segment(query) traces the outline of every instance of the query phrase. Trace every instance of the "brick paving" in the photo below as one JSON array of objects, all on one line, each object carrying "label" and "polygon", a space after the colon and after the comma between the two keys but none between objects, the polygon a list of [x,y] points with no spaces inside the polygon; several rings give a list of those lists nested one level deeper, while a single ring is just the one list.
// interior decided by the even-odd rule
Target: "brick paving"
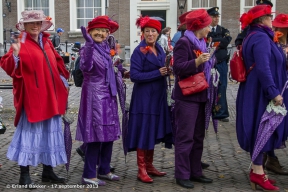
[{"label": "brick paving", "polygon": [[[147,184],[141,182],[136,179],[137,173],[136,152],[132,152],[127,155],[125,164],[125,157],[123,153],[122,140],[119,140],[114,143],[112,159],[111,163],[116,169],[115,173],[121,177],[121,181],[107,181],[107,186],[101,186],[97,189],[81,189],[77,188],[67,189],[52,188],[57,187],[46,183],[42,183],[40,178],[41,176],[42,166],[34,167],[30,167],[32,180],[36,183],[47,188],[32,190],[36,191],[95,191],[99,190],[103,191],[149,191],[154,192],[163,191],[167,192],[171,191],[191,191],[200,192],[204,191],[211,192],[231,192],[238,191],[244,192],[251,191],[248,175],[248,167],[250,163],[249,154],[242,150],[238,144],[235,132],[235,101],[238,88],[238,84],[230,82],[228,86],[227,95],[230,114],[230,122],[219,122],[219,131],[216,135],[211,125],[206,133],[203,156],[202,160],[210,165],[209,169],[204,170],[204,174],[215,181],[211,184],[194,183],[195,188],[189,190],[181,187],[175,184],[174,173],[174,150],[166,149],[160,144],[155,147],[154,163],[155,167],[168,173],[165,177],[153,177],[155,183]],[[6,152],[14,132],[13,120],[15,114],[13,104],[12,90],[0,89],[0,96],[3,97],[5,110],[1,115],[7,125],[7,130],[5,134],[0,136],[0,162],[4,165],[0,171],[0,191],[22,191],[23,189],[13,189],[5,187],[8,185],[17,184],[19,179],[19,168],[15,162],[9,161],[6,157]],[[59,166],[54,169],[57,174],[63,177],[68,177],[69,188],[77,184],[81,185],[81,177],[83,169],[83,162],[74,149],[80,146],[80,142],[73,140],[73,146],[71,158],[70,169],[68,176],[64,165]],[[75,120],[71,126],[72,138],[75,139],[75,133],[81,89],[76,87],[72,86],[70,91],[69,102],[71,113],[75,115]],[[268,172],[270,176],[276,179],[281,191],[288,191],[287,176],[274,175]],[[288,148],[280,150],[276,150],[276,154],[283,166],[288,167],[287,155]],[[10,79],[0,68],[0,84],[11,83]],[[130,81],[127,81],[128,88],[127,93],[129,99],[133,85]]]}]

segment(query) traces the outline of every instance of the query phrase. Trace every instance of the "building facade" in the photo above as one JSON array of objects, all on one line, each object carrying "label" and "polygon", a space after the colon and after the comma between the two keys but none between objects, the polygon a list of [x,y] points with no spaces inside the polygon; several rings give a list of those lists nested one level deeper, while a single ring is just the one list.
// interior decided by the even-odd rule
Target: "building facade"
[{"label": "building facade", "polygon": [[[191,0],[181,1],[185,6],[180,7],[177,0],[36,0],[0,0],[0,25],[0,42],[3,46],[5,40],[9,43],[10,35],[10,31],[16,31],[15,25],[21,17],[22,10],[41,9],[54,20],[54,27],[50,29],[49,33],[54,34],[56,29],[59,27],[63,28],[65,31],[61,37],[61,41],[70,43],[79,42],[84,43],[80,29],[80,26],[86,26],[88,21],[92,20],[95,16],[107,14],[114,20],[118,21],[120,28],[114,35],[123,48],[126,59],[129,58],[135,47],[139,44],[141,32],[135,25],[136,19],[142,14],[143,16],[147,15],[160,18],[163,27],[167,26],[171,27],[171,36],[177,31],[178,18],[180,14],[190,10],[202,8],[208,9],[215,6],[219,7],[220,15],[220,24],[229,29],[233,39],[231,44],[233,44],[236,37],[240,30],[239,18],[241,14],[248,10],[255,5],[255,0]],[[274,4],[273,11],[277,13],[288,13],[288,1],[277,0],[270,0]]]}]

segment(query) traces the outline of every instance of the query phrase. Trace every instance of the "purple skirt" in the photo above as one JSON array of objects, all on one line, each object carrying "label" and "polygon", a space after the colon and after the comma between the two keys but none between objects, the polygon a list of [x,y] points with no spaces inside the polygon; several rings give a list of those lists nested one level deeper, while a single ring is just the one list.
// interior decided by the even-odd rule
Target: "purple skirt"
[{"label": "purple skirt", "polygon": [[35,123],[28,122],[26,114],[23,109],[20,120],[16,129],[12,140],[8,149],[7,155],[7,159],[18,162],[18,165],[25,166],[29,165],[36,166],[41,163],[46,165],[50,165],[54,167],[58,165],[67,163],[67,158],[65,150],[64,140],[62,128],[62,121],[61,116],[57,115],[47,120]]}]

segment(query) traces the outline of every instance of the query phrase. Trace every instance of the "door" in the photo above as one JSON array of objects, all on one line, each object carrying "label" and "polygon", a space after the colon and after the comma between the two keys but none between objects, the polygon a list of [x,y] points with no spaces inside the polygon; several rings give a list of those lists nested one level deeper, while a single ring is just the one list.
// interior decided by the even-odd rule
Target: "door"
[{"label": "door", "polygon": [[161,22],[162,28],[162,29],[166,27],[166,10],[152,10],[150,11],[142,10],[141,13],[143,17],[145,16],[154,17]]}]

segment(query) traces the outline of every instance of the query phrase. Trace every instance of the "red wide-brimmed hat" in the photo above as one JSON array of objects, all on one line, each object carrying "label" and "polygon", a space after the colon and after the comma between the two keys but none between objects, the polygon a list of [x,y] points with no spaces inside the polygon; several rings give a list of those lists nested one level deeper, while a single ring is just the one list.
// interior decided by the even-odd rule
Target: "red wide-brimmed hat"
[{"label": "red wide-brimmed hat", "polygon": [[143,31],[145,27],[148,27],[155,28],[159,34],[161,30],[161,23],[157,20],[149,18],[151,17],[146,16],[144,17],[140,16],[136,21],[136,26],[141,28],[141,31]]},{"label": "red wide-brimmed hat", "polygon": [[283,28],[288,28],[288,14],[278,14],[272,22],[272,26],[274,27]]},{"label": "red wide-brimmed hat", "polygon": [[21,13],[22,17],[18,23],[17,22],[16,27],[19,31],[23,31],[25,30],[24,25],[24,23],[33,22],[41,21],[42,23],[40,32],[45,31],[49,29],[53,24],[52,19],[51,17],[47,16],[44,15],[43,10],[31,10],[29,11],[24,11]]},{"label": "red wide-brimmed hat", "polygon": [[271,9],[272,11],[272,7],[270,5],[266,5],[262,4],[264,5],[259,5],[255,6],[252,8],[246,13],[242,14],[241,18],[240,16],[241,28],[243,29],[245,28],[252,23],[253,20],[262,16],[266,15],[270,15],[272,14]]},{"label": "red wide-brimmed hat", "polygon": [[95,18],[92,21],[88,22],[87,30],[88,32],[93,29],[96,28],[104,28],[109,30],[111,34],[112,33],[113,33],[118,30],[119,26],[117,22],[112,20],[107,16],[99,16]]},{"label": "red wide-brimmed hat", "polygon": [[191,13],[193,11],[190,11],[186,12],[179,16],[180,25],[178,27],[178,31],[185,30],[186,30],[186,18],[187,14]]},{"label": "red wide-brimmed hat", "polygon": [[194,31],[201,29],[210,25],[212,21],[212,19],[205,9],[197,9],[199,10],[195,10],[186,15],[186,24],[187,30]]}]

